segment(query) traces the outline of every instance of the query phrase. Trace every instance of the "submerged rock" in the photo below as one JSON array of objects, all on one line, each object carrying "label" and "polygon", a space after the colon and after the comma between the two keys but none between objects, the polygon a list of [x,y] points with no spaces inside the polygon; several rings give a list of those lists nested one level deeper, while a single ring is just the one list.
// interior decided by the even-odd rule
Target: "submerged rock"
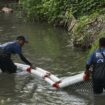
[{"label": "submerged rock", "polygon": [[2,12],[7,13],[12,13],[13,11],[13,9],[12,8],[4,7],[1,9]]}]

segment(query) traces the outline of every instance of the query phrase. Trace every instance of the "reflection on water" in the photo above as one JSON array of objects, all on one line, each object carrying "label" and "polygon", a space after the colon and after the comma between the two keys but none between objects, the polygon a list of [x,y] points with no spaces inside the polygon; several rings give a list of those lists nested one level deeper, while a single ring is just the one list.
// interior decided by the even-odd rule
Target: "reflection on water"
[{"label": "reflection on water", "polygon": [[[61,29],[54,28],[44,23],[26,23],[19,19],[18,20],[14,14],[7,15],[5,14],[0,14],[0,43],[1,43],[12,40],[18,35],[25,35],[27,36],[29,40],[29,44],[26,46],[24,46],[24,50],[23,52],[27,57],[35,65],[43,68],[48,70],[52,72],[60,77],[66,76],[70,76],[72,72],[76,72],[76,73],[84,70],[85,58],[85,52],[82,52],[71,47],[71,42],[70,37],[67,33],[67,32]],[[84,90],[88,90],[87,94],[83,94],[87,92],[80,89],[82,88],[76,87],[72,87],[72,89],[70,87],[63,90],[52,90],[50,86],[47,83],[40,79],[38,79],[25,72],[19,72],[19,73],[11,75],[5,74],[0,74],[0,101],[0,105],[2,104],[9,105],[93,105],[93,98],[89,92],[91,93],[88,88]],[[21,62],[19,58],[18,57],[14,58],[13,56],[14,61],[19,62]],[[71,91],[73,88],[76,91]],[[91,89],[91,86],[87,87]]]}]

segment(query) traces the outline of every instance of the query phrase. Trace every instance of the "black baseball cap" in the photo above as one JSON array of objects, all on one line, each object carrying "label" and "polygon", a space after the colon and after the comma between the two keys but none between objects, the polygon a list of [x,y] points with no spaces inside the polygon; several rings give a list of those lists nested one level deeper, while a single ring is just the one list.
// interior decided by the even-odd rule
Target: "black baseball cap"
[{"label": "black baseball cap", "polygon": [[28,43],[28,41],[26,37],[22,36],[19,36],[15,39],[18,40],[22,40],[26,43]]}]

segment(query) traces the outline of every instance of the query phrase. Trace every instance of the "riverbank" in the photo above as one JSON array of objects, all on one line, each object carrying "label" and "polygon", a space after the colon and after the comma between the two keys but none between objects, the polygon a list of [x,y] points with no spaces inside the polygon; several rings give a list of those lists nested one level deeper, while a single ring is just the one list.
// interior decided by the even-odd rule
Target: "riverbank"
[{"label": "riverbank", "polygon": [[103,13],[104,14],[94,13],[88,16],[82,16],[80,19],[76,20],[75,24],[71,31],[72,31],[73,37],[74,35],[74,40],[73,42],[75,47],[79,47],[84,49],[91,48],[94,43],[98,41],[97,40],[101,37],[104,36],[105,32],[104,27],[105,29],[105,14]]},{"label": "riverbank", "polygon": [[98,38],[99,38],[100,34],[104,33],[104,17],[105,13],[104,15],[105,10],[104,8],[105,2],[101,0],[100,1],[94,0],[84,0],[80,1],[76,0],[71,1],[63,0],[59,1],[55,0],[31,0],[33,1],[20,0],[20,2],[23,6],[23,8],[27,17],[28,18],[33,21],[46,21],[49,23],[55,25],[53,26],[58,26],[66,28],[71,34],[72,32],[73,39],[73,43],[75,47],[79,47],[85,49],[90,48],[93,42]]},{"label": "riverbank", "polygon": [[[94,41],[98,39],[100,36],[104,34],[104,30],[105,18],[104,20],[105,11],[104,6],[105,2],[101,1],[103,0],[98,1],[94,0],[85,0],[79,1],[75,0],[71,1],[64,0],[59,1],[55,0],[33,0],[29,1],[23,0],[21,0],[18,2],[20,6],[19,6],[23,12],[21,17],[23,18],[23,16],[29,20],[30,21],[38,21],[40,22],[45,21],[55,26],[56,27],[61,27],[67,30],[68,30],[68,32],[72,33],[73,45],[80,48],[85,49],[91,48],[92,45]],[[13,4],[11,2],[10,4],[7,3],[7,4],[0,5],[3,7],[6,5],[8,7],[12,8],[13,10],[17,9],[17,6]],[[10,5],[12,4],[12,6]]]}]

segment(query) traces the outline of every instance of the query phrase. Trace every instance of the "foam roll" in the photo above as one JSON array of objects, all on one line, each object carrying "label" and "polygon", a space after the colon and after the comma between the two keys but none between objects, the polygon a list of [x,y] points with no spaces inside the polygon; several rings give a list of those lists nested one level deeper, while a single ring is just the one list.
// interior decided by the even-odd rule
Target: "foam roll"
[{"label": "foam roll", "polygon": [[15,65],[16,65],[18,69],[24,70],[37,76],[43,79],[53,87],[57,89],[66,87],[80,82],[84,81],[83,76],[84,76],[84,72],[73,76],[71,76],[61,80],[59,78],[47,71],[37,67],[38,68],[34,69],[30,68],[30,66],[18,63],[15,63]]},{"label": "foam roll", "polygon": [[36,66],[36,70],[37,70],[43,73],[44,75],[49,74],[51,73],[41,68],[37,67]]},{"label": "foam roll", "polygon": [[[54,84],[54,81],[51,80],[50,78],[47,77],[44,77],[44,74],[38,71],[37,69],[35,70],[33,69],[31,71],[32,74],[34,74],[44,79],[48,83],[52,86]],[[43,77],[44,77],[44,78]]]},{"label": "foam roll", "polygon": [[[15,63],[15,65],[16,65],[18,69],[24,70],[32,74],[34,74],[34,75],[43,79],[52,86],[53,86],[54,82],[55,81],[53,81],[49,78],[48,77],[44,77],[45,73],[44,73],[40,71],[39,72],[37,67],[35,71],[35,69],[30,69],[30,66],[18,63]],[[29,70],[30,71],[27,70],[28,68]],[[41,68],[40,67],[40,69],[41,69]],[[44,72],[45,72],[45,71],[44,70]]]},{"label": "foam roll", "polygon": [[54,83],[55,85],[54,81],[53,81],[50,79],[46,77],[46,78],[43,79],[52,86],[53,86]]},{"label": "foam roll", "polygon": [[29,72],[41,78],[43,78],[43,74],[36,70],[32,69],[31,68],[31,72]]},{"label": "foam roll", "polygon": [[55,82],[59,82],[61,80],[59,78],[47,71],[43,69],[37,67],[36,70],[37,70],[43,73],[45,75],[43,76],[48,76],[51,80]]},{"label": "foam roll", "polygon": [[77,83],[84,81],[83,77],[84,73],[80,73],[82,74],[78,74],[74,76],[68,77],[62,80],[62,82],[58,84],[59,86],[59,88],[63,88]]},{"label": "foam roll", "polygon": [[48,77],[55,82],[60,82],[61,80],[57,77],[54,75],[52,74]]},{"label": "foam roll", "polygon": [[26,70],[31,66],[22,64],[19,63],[15,63],[15,64],[17,67],[17,69]]},{"label": "foam roll", "polygon": [[[35,70],[33,69],[35,71],[34,73],[34,75],[36,71],[36,74],[38,74],[38,76],[42,78],[47,77],[49,77],[52,81],[57,82],[61,81],[60,80],[59,78],[47,71],[41,68],[37,67],[36,68]],[[16,65],[18,69],[24,70],[28,70],[26,69],[30,68],[30,66],[25,64],[15,63],[15,65]],[[42,74],[43,74],[43,75],[42,76]]]},{"label": "foam roll", "polygon": [[14,64],[18,67],[16,68],[27,71],[29,69],[29,71],[27,72],[29,72],[41,78],[43,78],[44,74],[34,69],[30,69],[30,67],[31,66],[18,63],[16,63]]}]

